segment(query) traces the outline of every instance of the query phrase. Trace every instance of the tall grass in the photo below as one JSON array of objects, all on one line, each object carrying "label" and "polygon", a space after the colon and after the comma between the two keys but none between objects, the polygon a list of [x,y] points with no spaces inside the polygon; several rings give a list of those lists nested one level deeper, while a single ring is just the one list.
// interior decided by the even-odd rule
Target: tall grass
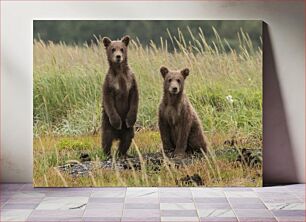
[{"label": "tall grass", "polygon": [[[162,64],[173,69],[190,68],[191,73],[186,82],[186,92],[199,115],[205,130],[211,134],[218,133],[231,133],[235,135],[240,134],[261,140],[262,126],[262,52],[260,48],[254,49],[250,37],[242,31],[236,35],[240,42],[240,50],[236,51],[232,49],[226,40],[221,38],[214,28],[215,40],[212,45],[208,45],[202,30],[200,28],[198,33],[191,33],[192,41],[186,43],[180,29],[176,35],[169,33],[170,41],[161,39],[161,47],[157,48],[153,41],[149,46],[142,46],[136,38],[129,47],[129,63],[135,73],[140,90],[140,104],[137,125],[144,128],[156,129],[157,117],[157,109],[162,93],[162,79],[159,73],[159,68]],[[99,41],[99,45],[68,46],[63,43],[57,45],[50,42],[34,41],[34,135],[50,134],[65,135],[80,135],[98,132],[101,120],[101,88],[108,65],[103,44]],[[233,98],[232,102],[227,99],[229,95]]]},{"label": "tall grass", "polygon": [[[72,162],[77,162],[80,153],[85,151],[91,155],[93,163],[97,166],[101,165],[100,159],[104,157],[100,148],[100,139],[98,135],[96,136],[74,137],[65,137],[65,141],[71,141],[71,146],[77,145],[76,141],[77,139],[79,149],[67,149],[62,137],[55,137],[49,136],[34,140],[34,182],[35,186],[69,186],[147,186],[190,186],[189,184],[180,184],[180,179],[188,175],[197,174],[201,176],[205,186],[259,186],[262,184],[261,171],[261,165],[251,166],[239,163],[231,160],[231,156],[225,154],[222,156],[216,156],[213,152],[201,159],[195,159],[193,164],[183,165],[179,168],[165,156],[164,163],[160,167],[158,171],[146,164],[145,159],[141,163],[141,170],[135,170],[132,166],[132,170],[119,170],[115,164],[113,169],[103,169],[96,167],[90,171],[88,176],[73,177],[67,173],[61,172],[55,167]],[[144,130],[137,133],[129,151],[132,155],[143,159],[143,154],[150,152],[156,152],[160,151],[160,140],[158,132],[147,131]],[[113,157],[113,164],[116,160]]]}]

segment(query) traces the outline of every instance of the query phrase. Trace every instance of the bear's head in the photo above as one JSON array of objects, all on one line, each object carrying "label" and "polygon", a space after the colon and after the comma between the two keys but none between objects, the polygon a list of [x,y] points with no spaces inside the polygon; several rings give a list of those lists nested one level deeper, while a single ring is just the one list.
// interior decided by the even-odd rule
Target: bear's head
[{"label": "bear's head", "polygon": [[177,71],[172,71],[167,68],[163,66],[163,67],[160,68],[160,72],[162,76],[164,79],[164,91],[171,94],[172,95],[177,95],[183,92],[184,88],[184,82],[186,78],[189,74],[189,69],[187,68]]},{"label": "bear's head", "polygon": [[106,37],[102,38],[104,39],[102,40],[106,50],[107,54],[108,60],[111,64],[115,64],[119,65],[124,62],[127,62],[127,47],[129,43],[130,39],[130,37],[129,36],[125,36],[120,40],[112,41],[110,38]]}]

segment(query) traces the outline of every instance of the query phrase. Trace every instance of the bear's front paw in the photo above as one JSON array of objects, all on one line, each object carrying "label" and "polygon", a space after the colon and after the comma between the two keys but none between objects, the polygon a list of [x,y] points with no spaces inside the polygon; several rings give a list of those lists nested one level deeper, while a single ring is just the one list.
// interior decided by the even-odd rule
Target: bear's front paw
[{"label": "bear's front paw", "polygon": [[114,126],[114,128],[119,130],[122,129],[122,122],[120,118],[121,117],[118,117],[114,118],[110,118],[110,122],[113,128]]},{"label": "bear's front paw", "polygon": [[125,121],[127,129],[128,128],[129,128],[133,126],[135,124],[136,120],[136,119],[131,117],[127,117]]}]

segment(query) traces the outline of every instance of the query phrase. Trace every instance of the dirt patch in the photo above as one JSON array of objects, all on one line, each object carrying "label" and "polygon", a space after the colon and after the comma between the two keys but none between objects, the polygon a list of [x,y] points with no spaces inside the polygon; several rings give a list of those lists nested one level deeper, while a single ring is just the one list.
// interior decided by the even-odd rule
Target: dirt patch
[{"label": "dirt patch", "polygon": [[[62,172],[67,173],[73,177],[84,176],[88,176],[91,171],[97,169],[128,170],[132,170],[139,171],[144,167],[150,170],[150,172],[159,172],[161,168],[166,165],[177,168],[184,166],[192,165],[193,163],[201,158],[205,158],[201,154],[189,155],[188,157],[181,159],[172,158],[170,153],[165,156],[160,152],[155,153],[150,153],[144,154],[140,159],[138,156],[126,158],[113,159],[98,161],[91,161],[90,154],[82,153],[80,157],[80,161],[69,161],[65,164],[57,167]],[[252,167],[259,165],[261,165],[262,161],[261,150],[257,149],[249,149],[245,148],[241,149],[233,148],[228,148],[224,149],[216,150],[215,149],[214,154],[218,159],[224,159],[228,161],[236,163],[245,164]],[[201,178],[196,174],[192,175],[186,175],[186,177],[180,179],[176,184],[195,184],[200,185],[203,183]]]},{"label": "dirt patch", "polygon": [[114,159],[105,160],[97,162],[98,161],[84,161],[83,157],[86,156],[86,160],[88,157],[88,155],[82,154],[80,158],[81,162],[75,161],[69,161],[65,164],[57,167],[62,172],[68,173],[72,176],[87,176],[90,171],[94,169],[102,169],[125,170],[133,170],[140,171],[144,166],[157,173],[164,164],[171,165],[177,168],[184,166],[193,164],[197,160],[202,157],[198,156],[200,155],[195,155],[180,159],[173,158],[169,157],[164,157],[162,153],[158,152],[156,153],[147,153],[142,156],[143,163],[139,157],[122,158],[114,160]]}]

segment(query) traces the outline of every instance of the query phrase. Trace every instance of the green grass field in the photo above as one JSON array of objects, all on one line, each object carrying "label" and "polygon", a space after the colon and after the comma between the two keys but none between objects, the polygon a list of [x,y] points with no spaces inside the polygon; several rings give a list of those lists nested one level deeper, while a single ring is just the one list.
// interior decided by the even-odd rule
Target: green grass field
[{"label": "green grass field", "polygon": [[[159,48],[152,42],[150,46],[143,46],[136,40],[129,45],[129,63],[135,74],[139,85],[140,101],[137,121],[136,125],[140,131],[136,133],[134,142],[130,150],[131,154],[137,155],[137,149],[142,153],[160,151],[161,143],[157,125],[157,111],[159,102],[162,95],[162,78],[159,72],[160,65],[164,65],[172,69],[179,69],[187,67],[192,71],[186,80],[185,91],[198,114],[202,122],[204,130],[210,144],[210,154],[193,165],[179,170],[174,168],[164,166],[158,174],[151,172],[148,168],[138,172],[134,171],[95,170],[90,177],[73,178],[57,171],[54,167],[63,164],[69,160],[78,159],[80,152],[85,149],[96,161],[104,158],[101,148],[100,141],[101,107],[101,88],[108,65],[103,44],[88,46],[74,46],[62,44],[44,43],[40,41],[34,41],[34,179],[34,186],[176,186],[175,180],[187,174],[199,173],[203,179],[205,186],[260,186],[262,182],[262,165],[250,166],[234,161],[235,157],[228,155],[215,155],[216,151],[222,150],[224,154],[229,148],[248,148],[261,151],[262,147],[262,53],[261,48],[254,48],[250,39],[247,34],[241,31],[237,36],[240,41],[240,50],[232,50],[228,43],[217,34],[212,45],[208,45],[202,31],[198,33],[189,33],[194,37],[192,42],[184,42],[184,37],[179,31],[177,38],[170,34],[170,41],[161,40],[161,44]],[[67,146],[62,145],[67,142]]]}]

